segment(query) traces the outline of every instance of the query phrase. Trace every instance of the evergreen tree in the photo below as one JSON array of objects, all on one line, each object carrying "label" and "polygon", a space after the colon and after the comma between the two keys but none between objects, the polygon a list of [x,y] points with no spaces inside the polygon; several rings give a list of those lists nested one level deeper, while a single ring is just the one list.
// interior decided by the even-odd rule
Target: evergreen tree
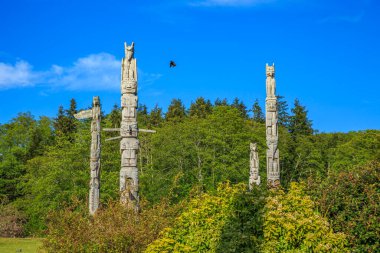
[{"label": "evergreen tree", "polygon": [[212,113],[212,105],[210,101],[211,100],[206,100],[202,97],[200,97],[196,99],[195,103],[192,103],[190,107],[189,114],[190,118],[191,117],[205,118],[208,115]]},{"label": "evergreen tree", "polygon": [[73,97],[70,101],[70,106],[68,110],[66,111],[67,121],[67,134],[71,134],[75,132],[77,128],[77,122],[74,116],[77,112],[77,104],[74,98]]},{"label": "evergreen tree", "polygon": [[238,110],[243,118],[248,118],[247,110],[246,107],[242,101],[241,101],[236,97],[231,105],[231,107],[238,109]]},{"label": "evergreen tree", "polygon": [[139,104],[137,110],[137,115],[138,123],[140,127],[146,127],[148,124],[148,110],[146,105],[144,104]]},{"label": "evergreen tree", "polygon": [[56,135],[62,137],[66,137],[72,141],[73,141],[73,135],[76,131],[77,127],[77,121],[74,116],[77,112],[75,99],[71,99],[69,109],[65,110],[64,109],[62,105],[59,107],[58,111],[57,118],[55,118],[54,126],[56,133]]},{"label": "evergreen tree", "polygon": [[63,135],[63,134],[66,130],[65,131],[67,122],[66,124],[67,119],[66,118],[64,109],[62,105],[60,105],[58,109],[57,117],[55,118],[54,125],[55,130],[57,135],[59,136]]},{"label": "evergreen tree", "polygon": [[162,108],[158,107],[157,103],[154,108],[151,111],[149,117],[151,126],[157,127],[161,125],[163,121]]},{"label": "evergreen tree", "polygon": [[288,105],[286,100],[284,100],[284,97],[280,95],[277,95],[277,100],[278,118],[278,124],[282,126],[287,127],[289,126],[289,122],[290,118],[288,111]]},{"label": "evergreen tree", "polygon": [[225,97],[222,101],[220,98],[217,98],[214,103],[215,106],[228,106],[228,102],[226,98]]},{"label": "evergreen tree", "polygon": [[169,106],[166,114],[165,117],[167,121],[176,122],[181,122],[186,116],[186,114],[185,107],[180,99],[173,99],[171,102],[171,104]]},{"label": "evergreen tree", "polygon": [[252,111],[253,113],[253,121],[260,123],[264,123],[265,121],[265,117],[263,112],[259,104],[258,99],[256,99],[254,104],[253,105]]},{"label": "evergreen tree", "polygon": [[121,123],[121,117],[122,117],[121,113],[121,109],[116,103],[113,107],[113,108],[109,115],[109,119],[113,128],[119,128]]},{"label": "evergreen tree", "polygon": [[31,129],[31,142],[28,149],[28,158],[30,159],[38,155],[42,155],[43,153],[47,148],[49,145],[53,144],[54,138],[52,128],[52,122],[48,117],[42,116],[38,122],[35,128]]},{"label": "evergreen tree", "polygon": [[311,120],[308,119],[307,112],[308,112],[305,107],[301,105],[298,99],[295,99],[294,103],[294,107],[290,111],[294,114],[290,116],[289,129],[289,131],[292,135],[293,137],[299,135],[309,135],[313,134],[312,124]]},{"label": "evergreen tree", "polygon": [[148,110],[146,105],[144,104],[139,104],[138,107],[138,109],[137,109],[139,113],[140,111],[141,115],[148,115]]}]

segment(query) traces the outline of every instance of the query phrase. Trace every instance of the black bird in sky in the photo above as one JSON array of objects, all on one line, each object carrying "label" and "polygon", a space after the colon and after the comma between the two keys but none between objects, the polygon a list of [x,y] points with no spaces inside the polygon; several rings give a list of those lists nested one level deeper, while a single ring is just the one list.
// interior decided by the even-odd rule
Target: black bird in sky
[{"label": "black bird in sky", "polygon": [[175,67],[176,67],[176,63],[172,60],[170,62],[170,68]]}]

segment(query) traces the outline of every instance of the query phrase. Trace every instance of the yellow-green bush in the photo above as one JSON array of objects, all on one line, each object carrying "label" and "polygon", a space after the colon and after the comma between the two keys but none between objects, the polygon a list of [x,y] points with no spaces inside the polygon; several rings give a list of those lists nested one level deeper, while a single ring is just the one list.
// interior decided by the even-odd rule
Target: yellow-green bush
[{"label": "yellow-green bush", "polygon": [[289,192],[285,193],[281,190],[273,190],[272,194],[268,199],[265,207],[264,228],[264,237],[263,252],[273,253],[274,252],[348,252],[346,247],[347,243],[346,235],[342,233],[334,233],[330,227],[328,221],[315,211],[313,201],[304,193],[302,185],[295,183],[291,183]]},{"label": "yellow-green bush", "polygon": [[190,203],[188,208],[177,218],[173,227],[165,229],[161,234],[160,238],[148,246],[146,253],[161,252],[217,252],[222,237],[223,229],[233,212],[234,202],[237,196],[246,190],[246,186],[242,184],[237,185],[233,187],[228,184],[225,184],[218,187],[216,195],[204,194],[197,198],[193,199]]}]

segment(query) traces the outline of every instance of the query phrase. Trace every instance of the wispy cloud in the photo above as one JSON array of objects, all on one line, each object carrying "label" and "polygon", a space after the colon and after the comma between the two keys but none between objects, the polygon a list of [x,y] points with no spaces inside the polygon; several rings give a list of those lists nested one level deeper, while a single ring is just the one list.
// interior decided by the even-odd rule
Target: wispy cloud
[{"label": "wispy cloud", "polygon": [[55,65],[53,65],[50,71],[51,77],[46,81],[53,86],[58,86],[70,90],[94,90],[119,89],[120,81],[120,61],[118,60],[112,55],[105,53],[101,53],[97,54],[93,54],[83,58],[80,58],[74,62],[72,66],[66,67]]},{"label": "wispy cloud", "polygon": [[13,88],[18,87],[22,87],[33,86],[43,75],[43,73],[33,71],[33,67],[29,63],[25,61],[17,61],[14,65],[0,62],[0,88],[5,89]]},{"label": "wispy cloud", "polygon": [[[75,90],[116,90],[120,89],[120,60],[116,59],[113,55],[106,53],[101,53],[97,54],[92,54],[82,58],[77,59],[72,65],[66,67],[52,64],[51,68],[45,71],[34,71],[32,65],[25,61],[17,61],[14,65],[0,62],[0,89],[7,89],[32,86],[41,85],[56,89]],[[139,82],[143,85],[151,85],[162,76],[161,74],[147,73],[139,69]]]},{"label": "wispy cloud", "polygon": [[344,15],[328,16],[323,18],[319,20],[319,23],[342,23],[340,22],[347,23],[357,23],[361,21],[364,16],[364,11],[361,12],[355,15]]},{"label": "wispy cloud", "polygon": [[162,74],[158,73],[148,73],[140,69],[138,69],[139,86],[139,90],[140,90],[152,85],[163,76]]},{"label": "wispy cloud", "polygon": [[276,2],[276,0],[197,0],[199,1],[194,1],[190,2],[190,5],[195,6],[203,6],[207,7],[220,6],[232,6],[236,7],[241,6],[252,6],[269,3]]}]

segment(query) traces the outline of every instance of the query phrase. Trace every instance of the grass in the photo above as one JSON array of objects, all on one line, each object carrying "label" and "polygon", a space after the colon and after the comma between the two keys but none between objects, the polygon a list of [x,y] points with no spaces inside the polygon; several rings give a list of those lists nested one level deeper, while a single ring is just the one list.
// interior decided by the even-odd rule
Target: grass
[{"label": "grass", "polygon": [[42,243],[41,239],[35,238],[0,238],[0,252],[3,253],[27,253],[46,252],[39,249],[42,245]]}]

